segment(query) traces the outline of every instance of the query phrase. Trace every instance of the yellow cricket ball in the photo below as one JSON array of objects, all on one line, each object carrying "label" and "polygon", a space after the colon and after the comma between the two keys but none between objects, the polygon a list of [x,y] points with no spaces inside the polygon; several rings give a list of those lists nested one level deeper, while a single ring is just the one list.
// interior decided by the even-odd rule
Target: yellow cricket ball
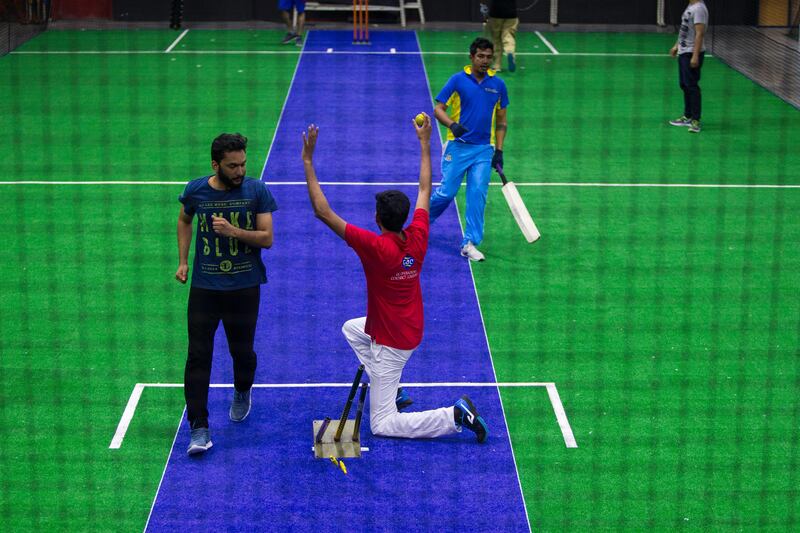
[{"label": "yellow cricket ball", "polygon": [[420,127],[424,124],[425,120],[425,114],[421,113],[415,116],[415,123]]}]

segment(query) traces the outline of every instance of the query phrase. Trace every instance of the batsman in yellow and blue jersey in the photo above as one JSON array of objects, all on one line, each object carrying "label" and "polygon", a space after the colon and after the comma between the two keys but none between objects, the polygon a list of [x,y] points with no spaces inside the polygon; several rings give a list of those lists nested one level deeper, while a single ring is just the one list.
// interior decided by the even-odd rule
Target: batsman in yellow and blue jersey
[{"label": "batsman in yellow and blue jersey", "polygon": [[494,48],[492,42],[484,38],[476,38],[470,46],[471,65],[451,77],[436,97],[435,116],[449,131],[442,158],[442,184],[432,192],[430,207],[431,223],[446,209],[458,192],[465,175],[467,184],[466,197],[466,225],[461,245],[461,255],[472,261],[483,261],[485,257],[476,247],[483,240],[484,226],[484,214],[489,183],[492,168],[502,168],[503,162],[502,148],[507,128],[506,112],[509,101],[506,85],[489,67],[493,59]]}]

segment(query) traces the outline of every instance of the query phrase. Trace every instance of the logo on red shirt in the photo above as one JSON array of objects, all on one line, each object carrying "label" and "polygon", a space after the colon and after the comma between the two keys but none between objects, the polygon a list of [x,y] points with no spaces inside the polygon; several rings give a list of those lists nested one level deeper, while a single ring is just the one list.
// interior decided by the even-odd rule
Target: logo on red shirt
[{"label": "logo on red shirt", "polygon": [[415,263],[415,259],[409,255],[407,255],[403,258],[402,263],[402,265],[405,270],[410,269]]}]

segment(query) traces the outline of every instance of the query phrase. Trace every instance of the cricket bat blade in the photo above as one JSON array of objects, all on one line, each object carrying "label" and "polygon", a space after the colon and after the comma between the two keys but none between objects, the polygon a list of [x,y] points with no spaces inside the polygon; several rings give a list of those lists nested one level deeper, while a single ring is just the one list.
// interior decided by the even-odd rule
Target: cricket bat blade
[{"label": "cricket bat blade", "polygon": [[528,243],[532,243],[536,241],[541,237],[540,233],[528,211],[514,183],[508,180],[502,187],[502,191],[515,220]]}]

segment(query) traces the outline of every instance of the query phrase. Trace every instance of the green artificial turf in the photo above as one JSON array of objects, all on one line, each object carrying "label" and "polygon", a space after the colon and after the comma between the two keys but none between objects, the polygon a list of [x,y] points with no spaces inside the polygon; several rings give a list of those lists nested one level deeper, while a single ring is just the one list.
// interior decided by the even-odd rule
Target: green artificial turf
[{"label": "green artificial turf", "polygon": [[[528,245],[516,226],[499,187],[492,186],[487,205],[485,239],[480,248],[488,260],[472,265],[498,381],[556,382],[579,448],[566,449],[544,389],[503,388],[501,392],[533,530],[791,530],[800,509],[797,497],[798,344],[800,256],[796,244],[800,238],[800,189],[518,187],[543,236],[539,242]],[[668,57],[571,56],[519,56],[517,73],[501,73],[510,90],[509,129],[504,151],[506,173],[516,182],[799,184],[798,157],[791,144],[799,135],[797,111],[711,57],[703,71],[705,130],[696,137],[665,122],[682,111],[675,62]],[[547,34],[559,51],[580,52],[660,53],[671,44],[666,35]],[[433,94],[466,62],[462,57],[424,55]],[[421,43],[468,43],[475,34],[442,34]]]},{"label": "green artificial turf", "polygon": [[[800,189],[638,188],[524,186],[531,183],[798,184],[798,112],[712,57],[703,69],[704,131],[696,137],[665,123],[682,112],[675,61],[663,55],[675,37],[668,34],[544,33],[563,56],[543,55],[549,50],[534,33],[519,34],[518,72],[503,72],[511,97],[505,164],[543,235],[539,243],[527,244],[514,223],[498,186],[490,187],[483,250],[488,260],[472,267],[498,381],[555,382],[579,447],[567,450],[544,387],[500,389],[531,524],[534,530],[791,530],[797,528],[799,339]],[[109,443],[135,382],[181,382],[187,289],[174,281],[176,199],[182,185],[0,185],[7,215],[0,296],[4,317],[0,324],[0,505],[7,530],[143,530],[184,402],[179,389],[146,389],[121,449],[109,450]],[[19,51],[145,52],[132,54],[12,54],[0,59],[1,132],[8,147],[3,181],[185,181],[209,171],[208,142],[221,131],[240,131],[250,138],[251,175],[266,156],[298,57],[297,49],[278,46],[281,31],[190,31],[170,55],[162,53],[180,34],[169,31],[47,31]],[[467,47],[477,33],[418,32],[433,94],[468,61]],[[213,50],[282,52],[277,54],[202,54]],[[659,56],[569,55],[586,53],[663,54]]]}]

